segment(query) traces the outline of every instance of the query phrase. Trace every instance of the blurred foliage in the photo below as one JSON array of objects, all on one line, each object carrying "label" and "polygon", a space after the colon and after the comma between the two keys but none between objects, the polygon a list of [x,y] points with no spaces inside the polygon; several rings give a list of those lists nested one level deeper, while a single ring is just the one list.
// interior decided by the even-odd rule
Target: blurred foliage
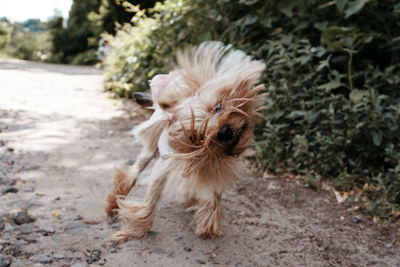
[{"label": "blurred foliage", "polygon": [[98,52],[99,44],[103,34],[115,34],[117,27],[130,22],[136,11],[133,4],[138,5],[144,8],[149,8],[154,6],[157,0],[92,0],[82,1],[74,0],[67,21],[58,13],[48,22],[44,23],[37,19],[30,19],[24,22],[12,24],[4,18],[0,19],[0,53],[9,57],[13,57],[31,60],[44,60],[55,63],[86,65],[92,65],[98,62]]},{"label": "blurred foliage", "polygon": [[52,50],[51,61],[58,63],[85,64],[95,64],[97,61],[95,51],[97,47],[97,42],[90,42],[91,38],[96,38],[91,23],[88,17],[89,13],[97,10],[99,6],[99,0],[94,0],[82,1],[74,0],[71,7],[68,20],[66,27],[64,27],[64,21],[62,17],[56,15],[48,24],[48,28],[51,34],[52,42]]},{"label": "blurred foliage", "polygon": [[22,23],[11,23],[5,20],[0,21],[0,52],[3,56],[29,60],[45,60],[50,53],[51,45],[48,32],[43,31],[44,24],[37,20],[28,20]]},{"label": "blurred foliage", "polygon": [[29,19],[22,23],[21,24],[25,31],[30,32],[43,32],[47,30],[45,23],[41,22],[40,19]]},{"label": "blurred foliage", "polygon": [[98,38],[101,34],[106,33],[113,35],[116,33],[116,25],[122,25],[126,23],[130,23],[131,20],[134,15],[135,11],[128,8],[132,5],[139,5],[141,9],[146,9],[150,8],[154,6],[156,2],[155,0],[117,0],[102,0],[98,10],[90,12],[88,15],[88,17],[92,24],[93,31]]},{"label": "blurred foliage", "polygon": [[264,114],[268,120],[255,129],[257,157],[260,166],[276,173],[289,172],[297,173],[312,186],[318,187],[321,177],[334,177],[335,185],[338,189],[354,192],[354,200],[360,202],[369,214],[385,218],[398,214],[400,203],[400,92],[400,4],[394,0],[379,1],[373,0],[339,0],[333,1],[311,0],[294,1],[284,0],[241,0],[233,2],[228,0],[168,0],[145,12],[137,12],[134,18],[134,26],[126,25],[119,30],[115,37],[109,36],[114,51],[105,59],[105,88],[120,96],[129,97],[136,91],[148,90],[148,81],[156,74],[167,72],[173,64],[173,56],[175,49],[209,40],[219,40],[229,43],[266,62],[268,67],[262,77],[269,93],[265,100]]},{"label": "blurred foliage", "polygon": [[[104,62],[105,68],[105,88],[112,91],[121,96],[130,97],[135,91],[143,91],[148,89],[148,82],[156,73],[164,73],[170,68],[173,63],[171,59],[177,47],[181,47],[190,44],[195,44],[211,38],[217,38],[218,27],[208,13],[213,12],[214,1],[166,1],[163,3],[157,3],[154,8],[148,10],[148,15],[137,7],[131,6],[136,14],[132,20],[135,24],[134,26],[127,24],[122,27],[117,33],[115,37],[109,36],[105,37],[111,40],[113,51],[112,55],[106,58]],[[199,12],[208,10],[205,13]]]},{"label": "blurred foliage", "polygon": [[0,50],[5,48],[10,42],[11,38],[12,27],[9,23],[4,21],[0,21]]},{"label": "blurred foliage", "polygon": [[129,23],[131,19],[134,15],[134,11],[128,9],[131,3],[139,4],[145,8],[152,7],[156,0],[127,1],[121,0],[92,0],[82,1],[74,0],[70,11],[68,21],[65,28],[63,17],[56,16],[48,23],[48,27],[51,33],[52,39],[52,52],[51,61],[59,63],[76,64],[83,64],[88,65],[97,63],[98,59],[96,53],[100,39],[104,33],[115,34],[115,27],[125,23]]}]

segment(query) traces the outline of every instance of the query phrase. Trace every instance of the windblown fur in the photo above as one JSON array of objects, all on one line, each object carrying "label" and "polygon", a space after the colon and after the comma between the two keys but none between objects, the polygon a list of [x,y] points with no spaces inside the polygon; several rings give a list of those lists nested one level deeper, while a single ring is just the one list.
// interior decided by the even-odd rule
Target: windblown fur
[{"label": "windblown fur", "polygon": [[[144,238],[151,227],[154,219],[156,207],[168,177],[180,180],[185,204],[195,210],[194,220],[196,224],[196,234],[201,237],[215,238],[222,235],[221,224],[222,217],[221,196],[224,189],[231,180],[236,177],[241,165],[240,157],[253,141],[253,125],[261,115],[257,110],[262,94],[263,85],[256,85],[265,66],[262,62],[253,60],[242,51],[234,50],[217,42],[208,42],[196,47],[181,51],[177,55],[179,70],[173,73],[174,77],[157,96],[158,109],[150,119],[137,126],[134,131],[135,137],[143,146],[141,153],[129,174],[116,173],[114,188],[109,195],[106,204],[106,213],[112,217],[117,209],[122,219],[122,229],[113,235],[113,240],[119,242],[132,238]],[[158,158],[150,176],[153,182],[145,198],[143,205],[133,207],[122,199],[134,185],[140,174],[154,157]],[[167,135],[167,144],[173,153],[165,159],[158,157],[160,144],[159,140],[163,132]]]}]

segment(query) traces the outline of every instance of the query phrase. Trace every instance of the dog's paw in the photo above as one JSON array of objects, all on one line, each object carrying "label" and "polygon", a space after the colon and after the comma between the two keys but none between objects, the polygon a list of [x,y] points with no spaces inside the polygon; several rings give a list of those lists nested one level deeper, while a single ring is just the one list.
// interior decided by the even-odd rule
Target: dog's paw
[{"label": "dog's paw", "polygon": [[121,230],[116,232],[112,235],[111,240],[116,243],[122,243],[127,241],[131,239],[142,239],[146,237],[148,232],[140,232],[136,231],[132,232],[128,232]]},{"label": "dog's paw", "polygon": [[113,219],[111,218],[115,218],[118,214],[118,211],[114,209],[110,209],[107,207],[105,208],[106,214],[107,217]]},{"label": "dog's paw", "polygon": [[118,231],[116,232],[111,236],[111,240],[116,243],[121,243],[126,241],[130,239],[131,237],[131,236],[123,231]]},{"label": "dog's paw", "polygon": [[117,208],[118,210],[118,204],[117,206],[116,198],[112,199],[113,198],[109,196],[107,199],[107,200],[104,207],[106,215],[111,218],[115,217],[118,213]]},{"label": "dog's paw", "polygon": [[130,239],[142,239],[146,237],[152,225],[154,216],[153,217],[151,211],[154,210],[145,205],[131,205],[125,201],[118,200],[119,210],[119,215],[122,221],[121,230],[113,234],[112,241],[120,243],[126,241]]},{"label": "dog's paw", "polygon": [[191,197],[185,197],[183,203],[185,207],[185,208],[189,209],[191,208],[195,209],[199,202],[197,198]]},{"label": "dog's paw", "polygon": [[196,231],[196,235],[201,238],[204,239],[215,239],[219,237],[223,236],[223,232],[219,229],[214,230],[212,229],[197,229]]}]

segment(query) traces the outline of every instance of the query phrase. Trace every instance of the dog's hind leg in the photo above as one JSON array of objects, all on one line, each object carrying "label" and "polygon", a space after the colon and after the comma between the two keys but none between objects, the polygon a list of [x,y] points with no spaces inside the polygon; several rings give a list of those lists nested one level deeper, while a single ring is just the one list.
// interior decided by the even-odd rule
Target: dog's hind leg
[{"label": "dog's hind leg", "polygon": [[154,220],[156,208],[167,180],[168,176],[168,165],[170,164],[170,160],[164,160],[160,158],[159,160],[155,162],[155,166],[152,171],[151,176],[153,180],[145,197],[144,204],[135,206],[127,203],[123,200],[117,200],[120,209],[119,214],[121,216],[122,220],[121,230],[113,234],[112,240],[115,242],[123,242],[131,238],[145,238],[152,225]]},{"label": "dog's hind leg", "polygon": [[112,191],[108,195],[106,201],[105,207],[105,211],[108,217],[114,217],[117,213],[118,206],[117,199],[120,198],[124,198],[131,190],[134,186],[141,172],[146,168],[157,152],[158,151],[150,151],[144,147],[141,151],[137,158],[135,163],[130,170],[117,169],[116,174],[114,178],[114,183]]}]

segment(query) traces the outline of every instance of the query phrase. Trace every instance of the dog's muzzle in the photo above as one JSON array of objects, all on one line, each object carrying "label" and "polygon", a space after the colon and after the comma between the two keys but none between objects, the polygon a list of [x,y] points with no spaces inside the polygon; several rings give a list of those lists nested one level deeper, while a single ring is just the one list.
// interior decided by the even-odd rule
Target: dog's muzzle
[{"label": "dog's muzzle", "polygon": [[224,142],[229,141],[233,139],[233,131],[232,127],[228,125],[224,125],[219,131],[217,135],[218,140],[222,142]]}]

